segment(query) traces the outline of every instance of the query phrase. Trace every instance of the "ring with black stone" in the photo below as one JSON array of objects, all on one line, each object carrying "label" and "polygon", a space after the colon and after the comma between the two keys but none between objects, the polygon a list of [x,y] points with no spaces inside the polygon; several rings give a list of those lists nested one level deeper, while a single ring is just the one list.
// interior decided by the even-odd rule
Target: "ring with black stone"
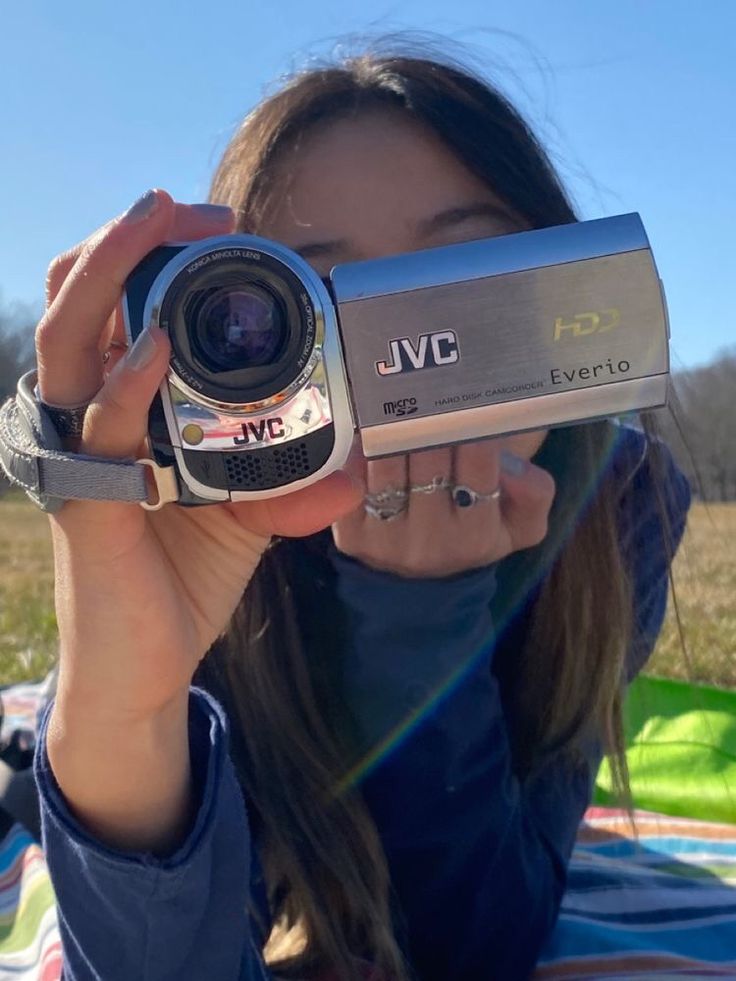
[{"label": "ring with black stone", "polygon": [[501,491],[500,487],[498,487],[490,493],[480,493],[465,485],[454,485],[451,490],[451,494],[453,502],[458,508],[467,508],[479,503],[487,503],[500,497]]}]

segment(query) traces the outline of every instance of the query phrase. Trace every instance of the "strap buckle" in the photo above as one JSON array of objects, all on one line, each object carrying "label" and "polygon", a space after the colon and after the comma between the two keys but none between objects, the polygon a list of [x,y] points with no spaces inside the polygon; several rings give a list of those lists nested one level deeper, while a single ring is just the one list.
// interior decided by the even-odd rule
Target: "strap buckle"
[{"label": "strap buckle", "polygon": [[[135,462],[148,468],[152,479],[147,479],[146,483],[149,493],[147,499],[139,501],[140,506],[145,510],[154,511],[160,510],[165,504],[176,502],[179,498],[179,490],[174,466],[162,467],[150,458],[140,458]],[[157,499],[151,496],[152,484],[156,487]]]}]

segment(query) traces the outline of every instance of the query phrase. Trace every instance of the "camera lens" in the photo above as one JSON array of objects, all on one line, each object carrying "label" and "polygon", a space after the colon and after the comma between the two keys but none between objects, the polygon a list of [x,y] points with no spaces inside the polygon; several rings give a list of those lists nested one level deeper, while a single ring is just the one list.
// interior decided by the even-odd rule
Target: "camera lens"
[{"label": "camera lens", "polygon": [[313,290],[279,257],[260,247],[261,239],[226,237],[215,248],[205,243],[182,248],[179,268],[167,279],[165,265],[160,274],[159,323],[168,333],[172,343],[171,370],[192,392],[226,405],[283,399],[298,384],[301,376],[319,356],[318,318]]},{"label": "camera lens", "polygon": [[286,336],[286,318],[282,303],[274,294],[258,285],[248,284],[213,288],[195,292],[189,299],[185,316],[189,324],[190,335],[205,364],[214,372],[266,366],[277,360],[283,350]]}]

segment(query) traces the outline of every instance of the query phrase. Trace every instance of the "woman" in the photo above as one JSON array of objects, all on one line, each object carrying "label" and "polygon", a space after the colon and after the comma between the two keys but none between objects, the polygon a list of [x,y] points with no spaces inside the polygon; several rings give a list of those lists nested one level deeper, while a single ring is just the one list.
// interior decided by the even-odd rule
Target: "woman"
[{"label": "woman", "polygon": [[[600,423],[536,432],[367,463],[356,452],[348,469],[296,494],[265,502],[146,512],[131,505],[70,502],[53,518],[61,655],[58,694],[43,730],[37,762],[47,855],[59,903],[68,978],[249,978],[272,976],[352,978],[365,977],[447,979],[527,977],[556,918],[571,849],[603,750],[611,752],[625,789],[620,710],[624,685],[645,663],[661,625],[669,564],[683,528],[690,492],[661,445],[630,428]],[[81,450],[111,457],[135,455],[145,433],[147,408],[167,367],[166,338],[147,333],[118,361],[122,328],[115,313],[126,275],[160,242],[246,230],[286,243],[325,275],[334,264],[573,221],[575,216],[541,148],[512,108],[484,82],[439,61],[393,54],[369,54],[298,76],[251,114],[229,146],[214,178],[210,206],[179,206],[155,191],[50,267],[48,308],[38,332],[39,389],[45,403],[66,407],[88,402]],[[381,522],[371,506],[383,494],[404,503],[395,521]],[[483,496],[473,507],[457,508],[446,485],[468,486]]]}]

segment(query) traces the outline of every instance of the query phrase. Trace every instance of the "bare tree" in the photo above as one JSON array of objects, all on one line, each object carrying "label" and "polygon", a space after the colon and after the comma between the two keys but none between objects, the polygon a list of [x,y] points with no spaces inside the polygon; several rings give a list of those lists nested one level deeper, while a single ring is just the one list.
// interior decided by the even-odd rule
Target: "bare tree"
[{"label": "bare tree", "polygon": [[736,500],[736,346],[723,350],[710,364],[673,375],[673,385],[675,394],[674,419],[670,416],[664,423],[665,434],[682,468],[688,476],[696,492],[706,500],[717,501]]},{"label": "bare tree", "polygon": [[[15,392],[18,377],[34,365],[34,353],[33,336],[36,317],[30,307],[18,305],[8,307],[0,302],[0,403]],[[0,494],[8,489],[8,484],[0,467]]]},{"label": "bare tree", "polygon": [[34,362],[33,331],[37,319],[30,307],[18,305],[6,306],[0,300],[0,400],[3,400],[14,392],[19,375],[31,368]]}]

